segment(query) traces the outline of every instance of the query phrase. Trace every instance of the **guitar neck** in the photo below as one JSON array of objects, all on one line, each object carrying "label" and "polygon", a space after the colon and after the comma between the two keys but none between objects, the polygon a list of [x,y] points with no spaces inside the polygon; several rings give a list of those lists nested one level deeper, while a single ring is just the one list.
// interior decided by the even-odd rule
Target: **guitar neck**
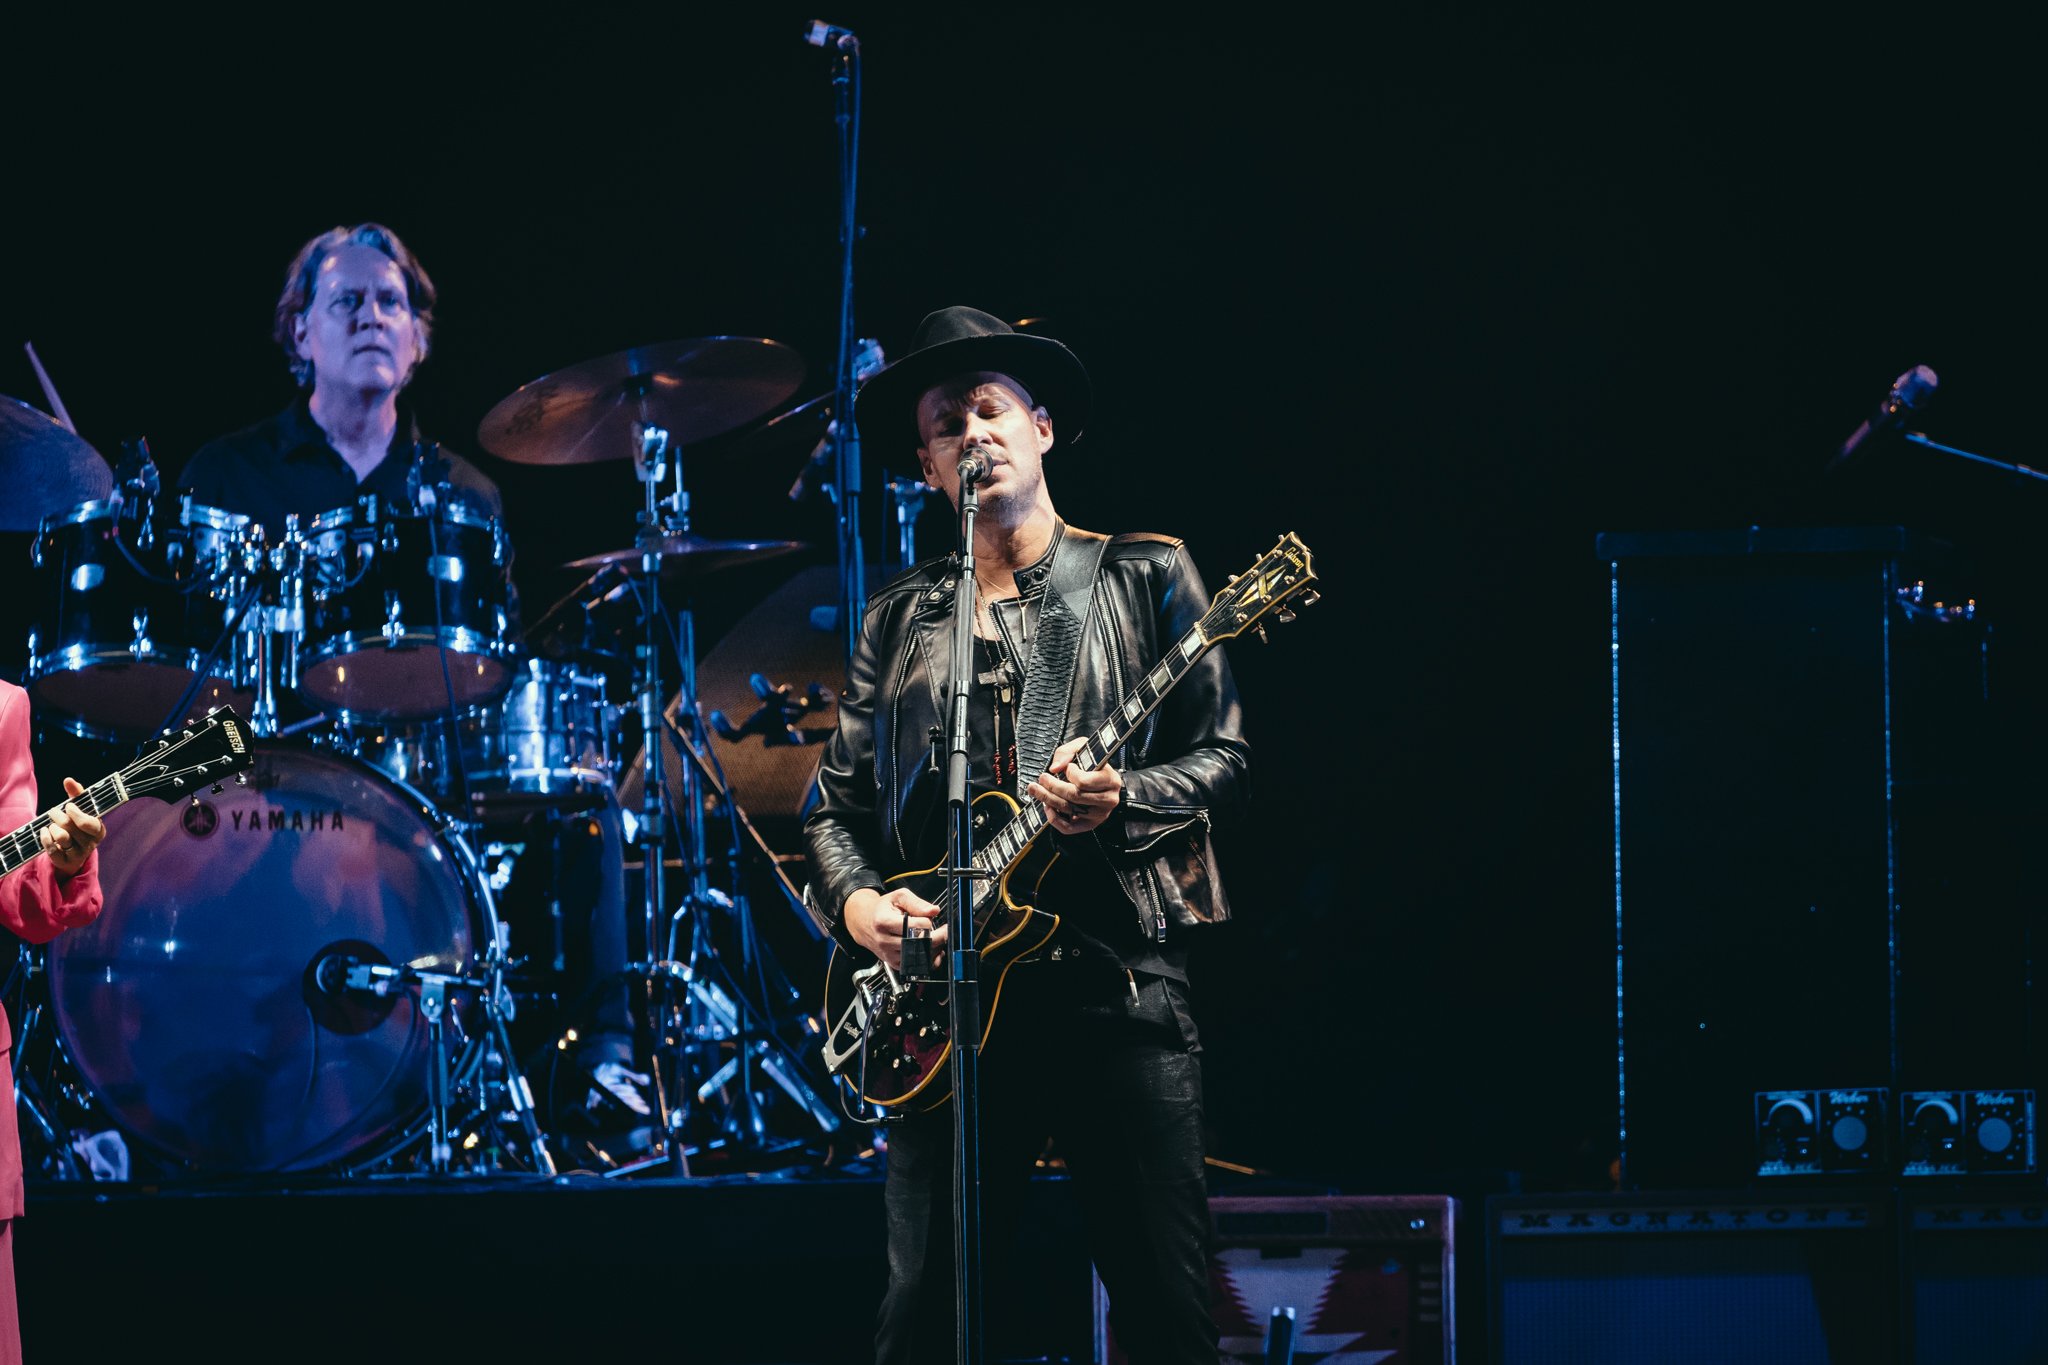
[{"label": "guitar neck", "polygon": [[[1213,645],[1199,626],[1189,631],[1113,710],[1108,718],[1088,739],[1074,761],[1083,770],[1100,766],[1110,754],[1127,742],[1172,689]],[[1050,816],[1042,803],[1030,798],[996,836],[975,853],[974,866],[987,877],[977,878],[974,902],[977,915],[997,898],[1000,877],[1050,824]]]},{"label": "guitar neck", "polygon": [[[40,836],[62,806],[41,814],[0,840],[0,876],[10,874],[25,865],[42,851]],[[129,800],[123,773],[116,773],[103,779],[69,801],[96,818]]]}]

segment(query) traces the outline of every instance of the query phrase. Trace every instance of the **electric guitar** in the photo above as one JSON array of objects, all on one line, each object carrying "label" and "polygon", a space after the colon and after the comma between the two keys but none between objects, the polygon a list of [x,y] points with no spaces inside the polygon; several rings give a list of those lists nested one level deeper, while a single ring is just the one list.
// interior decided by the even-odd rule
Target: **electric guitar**
[{"label": "electric guitar", "polygon": [[[822,1053],[829,1071],[850,1084],[863,1101],[882,1107],[932,1108],[950,1096],[947,983],[908,979],[870,954],[835,943],[824,992],[825,1018],[832,1021]],[[991,790],[974,801],[976,827],[1007,815],[1007,821],[975,849],[972,901],[981,980],[989,988],[981,1030],[984,1046],[994,1020],[1007,971],[1049,941],[1060,919],[1019,899],[1040,883],[1058,853],[1033,854],[1051,816],[1035,798],[1020,804],[1004,793]],[[1265,639],[1264,617],[1291,622],[1295,606],[1318,601],[1309,549],[1290,532],[1245,572],[1230,579],[1199,621],[1110,713],[1073,762],[1090,770],[1123,745],[1191,667],[1213,647],[1250,629]],[[941,908],[941,924],[955,912],[955,882],[937,875],[938,866],[892,876]]]},{"label": "electric guitar", "polygon": [[[93,816],[101,816],[135,797],[146,796],[172,801],[210,786],[218,792],[221,779],[248,769],[254,761],[248,729],[230,707],[217,707],[202,720],[163,733],[154,750],[67,800]],[[43,851],[40,836],[56,813],[55,809],[41,814],[0,840],[0,876],[14,872]]]}]

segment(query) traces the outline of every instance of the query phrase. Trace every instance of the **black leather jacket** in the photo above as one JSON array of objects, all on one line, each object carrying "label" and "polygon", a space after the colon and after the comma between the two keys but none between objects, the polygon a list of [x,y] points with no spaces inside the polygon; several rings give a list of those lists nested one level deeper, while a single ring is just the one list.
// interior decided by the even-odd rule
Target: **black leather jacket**
[{"label": "black leather jacket", "polygon": [[[819,802],[806,823],[814,915],[840,942],[853,946],[841,920],[847,898],[860,888],[882,889],[887,876],[929,864],[931,850],[906,847],[906,830],[941,829],[944,776],[932,771],[930,729],[943,721],[942,693],[950,672],[952,596],[946,558],[912,567],[872,594],[839,709],[839,724],[820,761]],[[1040,836],[1094,841],[1117,873],[1145,936],[1163,942],[1170,927],[1227,920],[1229,912],[1209,836],[1213,818],[1237,811],[1249,791],[1249,747],[1242,736],[1239,698],[1224,653],[1213,648],[1192,667],[1125,747],[1110,756],[1123,781],[1119,814],[1089,834]],[[1208,609],[1209,595],[1179,539],[1130,533],[1110,540],[1099,567],[1096,599],[1075,665],[1077,686],[1064,737],[1090,733]],[[1038,597],[1051,563],[1051,554],[1016,576],[1027,603]]]}]

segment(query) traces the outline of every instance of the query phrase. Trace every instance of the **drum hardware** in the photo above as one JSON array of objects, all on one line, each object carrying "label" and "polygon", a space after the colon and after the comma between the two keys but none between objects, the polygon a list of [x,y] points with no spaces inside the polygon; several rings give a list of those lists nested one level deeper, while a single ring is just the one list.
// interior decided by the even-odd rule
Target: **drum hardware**
[{"label": "drum hardware", "polygon": [[309,544],[295,515],[286,516],[282,537],[268,544],[264,528],[241,515],[195,504],[188,494],[180,498],[177,534],[171,548],[188,547],[173,562],[189,556],[200,577],[192,591],[204,590],[210,598],[235,597],[217,637],[193,670],[193,681],[156,730],[169,728],[187,712],[223,651],[240,660],[230,671],[247,679],[251,690],[249,725],[258,737],[275,738],[321,723],[324,718],[287,724],[280,713],[280,694],[297,690],[299,643],[304,635]]},{"label": "drum hardware", "polygon": [[493,946],[484,963],[485,975],[476,976],[427,971],[336,956],[318,968],[324,988],[338,974],[343,988],[385,998],[402,989],[417,993],[420,1015],[428,1025],[428,1171],[437,1176],[452,1172],[453,1145],[450,1139],[451,1071],[445,1030],[451,992],[467,992],[478,998],[497,1054],[506,1071],[503,1081],[506,1098],[522,1132],[527,1150],[538,1174],[552,1176],[557,1172],[534,1111],[531,1089],[520,1070],[505,1026],[513,1008],[503,979],[505,963],[501,947]]},{"label": "drum hardware", "polygon": [[[707,1105],[725,1088],[745,1088],[750,1071],[760,1071],[826,1134],[838,1130],[840,1119],[810,1080],[804,1059],[775,1031],[750,1028],[742,992],[706,967],[669,959],[629,964],[623,976],[634,981],[659,981],[669,989],[664,1022],[666,1041],[680,1060],[692,1049],[731,1050],[714,1068],[677,1066],[678,1093],[672,1102],[666,1095],[667,1079],[658,1066],[650,1071],[674,1142],[688,1104]],[[713,1146],[738,1144],[754,1149],[796,1145],[793,1139],[774,1142],[756,1106],[747,1102],[726,1125],[723,1135],[700,1144],[685,1144],[681,1150],[684,1163]],[[621,1163],[604,1172],[605,1178],[619,1178],[671,1167],[676,1158],[666,1151],[639,1160]],[[681,1086],[696,1082],[685,1094]]]},{"label": "drum hardware", "polygon": [[710,727],[724,740],[738,742],[751,735],[759,735],[767,745],[800,745],[821,743],[830,738],[833,729],[802,729],[798,724],[804,717],[828,709],[835,704],[831,695],[819,682],[811,681],[799,695],[790,684],[773,685],[762,673],[749,674],[750,685],[763,704],[738,727],[733,726],[722,711],[712,710],[709,716]]},{"label": "drum hardware", "polygon": [[[677,1101],[664,1110],[671,1130],[671,1148],[692,1154],[681,1134],[692,1102],[700,1106],[728,1086],[740,1097],[722,1120],[723,1141],[758,1150],[771,1144],[753,1093],[753,1072],[759,1069],[791,1097],[823,1134],[835,1132],[840,1124],[823,1087],[810,1081],[805,1061],[774,1028],[769,972],[774,970],[785,1007],[802,999],[759,942],[740,867],[742,831],[753,838],[784,894],[801,915],[801,896],[731,795],[715,756],[701,743],[702,727],[685,726],[681,704],[664,713],[665,730],[677,753],[691,760],[679,764],[697,819],[678,833],[696,889],[670,917],[666,960],[646,965],[651,979],[662,986],[660,1038],[674,1052]],[[702,883],[709,859],[704,827],[707,792],[715,796],[732,828],[725,855],[736,897]],[[714,909],[733,927],[740,979],[751,983],[751,990],[737,986],[711,935]],[[807,1035],[815,1035],[821,1026],[807,1015],[801,1021]],[[720,1064],[708,1060],[729,1045],[733,1052]],[[651,1161],[618,1173],[651,1167]],[[685,688],[695,686],[693,668]],[[691,1087],[687,1078],[705,1077]]]},{"label": "drum hardware", "polygon": [[898,561],[893,567],[898,570],[906,569],[916,563],[916,523],[926,500],[936,489],[917,478],[885,477],[885,487],[891,498],[897,530],[897,545]]},{"label": "drum hardware", "polygon": [[[633,545],[568,564],[588,577],[540,618],[530,635],[549,635],[576,612],[586,615],[602,600],[630,591],[636,610],[632,706],[650,753],[662,747],[663,652],[676,658],[684,696],[694,696],[694,620],[687,598],[697,579],[721,569],[799,550],[798,542],[716,540],[694,533],[683,454],[688,443],[735,429],[788,398],[804,367],[787,348],[760,339],[713,338],[621,353],[534,382],[497,405],[480,426],[481,443],[502,457],[530,463],[572,464],[630,458],[643,495]],[[728,908],[745,935],[749,909],[712,886],[704,830],[704,791],[694,764],[684,763],[678,791],[670,791],[660,763],[645,777],[631,822],[643,879],[641,928],[651,955],[666,940],[672,960],[687,922],[700,964],[708,968],[713,945],[698,929],[714,911]],[[662,1114],[656,1153],[632,1168],[689,1174],[685,1129],[703,1086],[684,1050],[696,1039],[735,1032],[706,1013],[708,996],[683,989],[675,979],[643,965],[628,974],[639,986],[658,1051],[671,1041],[677,1048],[672,1098],[661,1065],[651,1069]],[[754,1049],[739,1046],[736,1085],[718,1085],[737,1096],[724,1125],[742,1141],[756,1145],[766,1136],[753,1099]],[[671,843],[688,887],[671,914],[667,873]],[[678,731],[673,738],[686,751],[697,751],[696,736]],[[738,1002],[725,1012],[738,1023],[751,1009]],[[672,608],[664,603],[664,587],[678,591],[682,605]],[[689,726],[702,724],[692,709]]]},{"label": "drum hardware", "polygon": [[[730,1100],[719,1122],[724,1144],[756,1150],[768,1147],[768,1128],[753,1094],[756,1071],[798,1090],[801,1060],[776,1061],[771,1071],[760,1060],[773,1032],[753,1025],[763,1012],[740,991],[689,987],[714,975],[718,957],[708,927],[715,912],[728,914],[738,933],[742,975],[757,964],[750,907],[711,884],[711,859],[705,835],[705,785],[695,762],[681,764],[674,793],[662,762],[643,774],[637,822],[643,877],[643,929],[648,945],[666,942],[666,963],[688,954],[688,978],[642,963],[630,973],[641,986],[657,1052],[670,1052],[672,1067],[658,1060],[649,1068],[662,1117],[656,1154],[615,1167],[612,1176],[658,1170],[688,1176],[691,1155],[703,1149],[686,1135],[699,1108],[721,1093]],[[643,429],[637,467],[645,498],[635,550],[599,556],[574,566],[598,571],[616,564],[639,609],[639,675],[635,697],[645,748],[659,752],[665,732],[681,753],[702,756],[696,712],[659,715],[664,647],[678,659],[681,697],[694,697],[694,617],[687,601],[673,610],[663,605],[662,585],[673,582],[686,592],[698,575],[796,547],[762,542],[714,542],[690,533],[682,464],[677,457],[673,492],[659,496],[673,451],[667,432],[651,424]],[[673,914],[668,911],[668,848],[673,840],[688,885]],[[824,1110],[816,1095],[806,1095],[810,1113]],[[583,596],[598,596],[596,572]],[[706,1058],[731,1047],[730,1058]],[[730,855],[737,862],[737,836]]]}]

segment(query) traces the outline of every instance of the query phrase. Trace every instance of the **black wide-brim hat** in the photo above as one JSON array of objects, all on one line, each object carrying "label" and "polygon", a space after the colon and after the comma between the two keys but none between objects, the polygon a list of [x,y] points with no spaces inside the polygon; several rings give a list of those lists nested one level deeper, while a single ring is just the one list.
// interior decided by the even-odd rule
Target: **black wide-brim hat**
[{"label": "black wide-brim hat", "polygon": [[962,374],[981,371],[1011,375],[1051,417],[1057,441],[1067,445],[1079,439],[1089,414],[1092,385],[1078,358],[1065,345],[1049,337],[1019,333],[1001,319],[970,307],[954,306],[927,313],[915,331],[908,353],[869,378],[856,395],[856,417],[865,441],[878,444],[883,453],[895,452],[899,440],[912,450],[921,444],[916,425],[916,404],[929,389]]}]

